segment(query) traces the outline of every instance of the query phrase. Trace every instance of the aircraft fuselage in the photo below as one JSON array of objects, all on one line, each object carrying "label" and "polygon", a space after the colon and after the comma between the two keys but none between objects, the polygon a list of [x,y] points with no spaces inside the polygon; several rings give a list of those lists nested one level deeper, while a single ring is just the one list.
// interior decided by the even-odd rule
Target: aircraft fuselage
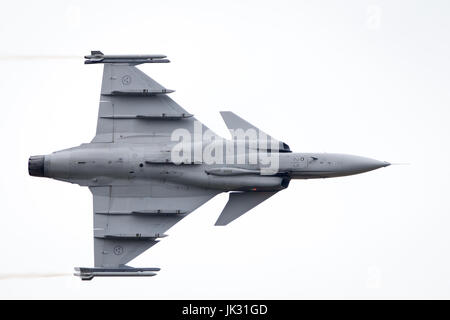
[{"label": "aircraft fuselage", "polygon": [[[92,143],[55,152],[45,156],[35,156],[30,161],[30,165],[34,164],[34,171],[29,171],[32,175],[52,178],[85,186],[120,185],[124,183],[146,184],[154,180],[177,183],[183,185],[217,189],[225,191],[248,190],[252,191],[279,190],[286,187],[290,179],[305,179],[339,177],[361,173],[387,166],[390,163],[353,155],[329,153],[302,153],[272,152],[268,154],[273,162],[276,158],[277,166],[271,170],[266,170],[260,159],[262,155],[267,156],[267,152],[247,151],[242,156],[241,164],[237,160],[239,154],[234,155],[234,161],[229,161],[225,155],[222,160],[211,163],[202,161],[191,163],[175,163],[171,161],[169,152],[165,155],[160,152],[154,152],[148,147],[142,144],[128,145],[117,143]],[[258,159],[252,163],[250,157]]]}]

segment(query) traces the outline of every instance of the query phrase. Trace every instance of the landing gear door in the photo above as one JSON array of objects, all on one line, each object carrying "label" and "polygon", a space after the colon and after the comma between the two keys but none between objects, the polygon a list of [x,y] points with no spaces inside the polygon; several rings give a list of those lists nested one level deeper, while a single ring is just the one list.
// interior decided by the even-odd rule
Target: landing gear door
[{"label": "landing gear door", "polygon": [[293,155],[292,160],[292,167],[295,169],[302,169],[307,168],[308,163],[307,158],[301,155]]}]

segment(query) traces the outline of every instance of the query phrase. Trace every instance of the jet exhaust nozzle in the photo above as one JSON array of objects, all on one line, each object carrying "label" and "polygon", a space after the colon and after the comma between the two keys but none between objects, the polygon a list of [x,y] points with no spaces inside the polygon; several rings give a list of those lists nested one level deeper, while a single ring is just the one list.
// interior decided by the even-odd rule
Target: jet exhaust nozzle
[{"label": "jet exhaust nozzle", "polygon": [[28,163],[28,167],[29,175],[32,176],[41,177],[45,177],[44,166],[45,156],[41,155],[37,155],[39,156],[30,156]]}]

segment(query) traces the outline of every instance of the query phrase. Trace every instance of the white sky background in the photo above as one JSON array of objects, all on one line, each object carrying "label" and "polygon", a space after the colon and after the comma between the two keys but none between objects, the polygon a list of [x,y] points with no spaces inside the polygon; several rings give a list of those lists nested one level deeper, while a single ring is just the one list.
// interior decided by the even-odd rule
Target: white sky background
[{"label": "white sky background", "polygon": [[95,132],[102,67],[83,65],[82,56],[96,49],[111,54],[166,53],[173,63],[139,67],[168,88],[178,90],[170,96],[218,134],[229,136],[218,111],[230,109],[299,152],[334,152],[355,154],[392,162],[409,162],[409,166],[394,166],[355,176],[333,179],[291,181],[290,187],[224,228],[213,225],[226,202],[227,194],[219,195],[171,229],[167,238],[132,262],[135,267],[162,267],[156,278],[98,278],[86,283],[75,277],[0,279],[0,298],[276,298],[450,298],[449,115],[450,89],[450,3],[444,1],[129,1],[11,1],[0,4],[0,55],[80,55],[80,59],[56,60],[0,60],[0,84],[1,102],[0,133],[2,140],[0,195],[1,203],[0,276],[13,273],[71,273],[74,266],[93,266],[92,201],[89,190],[76,185],[28,176],[27,162],[29,155],[44,154],[90,141]]}]

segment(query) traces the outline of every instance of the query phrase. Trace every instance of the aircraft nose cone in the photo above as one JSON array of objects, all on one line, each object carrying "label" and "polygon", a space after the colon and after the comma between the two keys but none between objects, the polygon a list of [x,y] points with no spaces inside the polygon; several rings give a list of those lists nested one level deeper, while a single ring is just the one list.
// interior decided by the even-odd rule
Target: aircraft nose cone
[{"label": "aircraft nose cone", "polygon": [[391,164],[389,162],[381,161],[373,159],[360,157],[358,157],[354,159],[350,165],[352,170],[356,171],[357,172],[364,172],[373,170],[388,166]]}]

